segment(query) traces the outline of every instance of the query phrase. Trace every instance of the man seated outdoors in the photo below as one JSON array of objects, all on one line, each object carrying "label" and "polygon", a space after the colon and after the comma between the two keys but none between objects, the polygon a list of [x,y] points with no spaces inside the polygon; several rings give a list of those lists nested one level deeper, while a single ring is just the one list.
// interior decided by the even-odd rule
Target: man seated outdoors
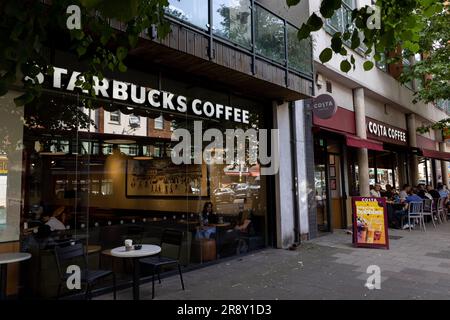
[{"label": "man seated outdoors", "polygon": [[[401,202],[405,204],[403,208],[403,209],[395,211],[395,215],[394,215],[397,221],[396,225],[399,226],[401,222],[402,218],[408,215],[408,207],[409,203],[414,202],[421,202],[424,200],[419,196],[417,194],[417,189],[413,188],[415,189],[410,189],[410,191],[407,197]],[[405,224],[402,228],[404,229],[409,228],[409,224]],[[413,226],[414,225],[410,226],[413,227]]]}]

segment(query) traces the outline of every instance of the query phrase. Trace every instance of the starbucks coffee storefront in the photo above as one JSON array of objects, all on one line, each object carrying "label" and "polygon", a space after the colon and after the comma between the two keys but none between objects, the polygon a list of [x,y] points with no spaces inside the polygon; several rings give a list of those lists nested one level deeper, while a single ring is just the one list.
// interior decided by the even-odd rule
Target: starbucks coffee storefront
[{"label": "starbucks coffee storefront", "polygon": [[[10,293],[18,286],[24,288],[22,294],[30,297],[51,298],[56,296],[59,280],[54,254],[55,246],[72,241],[79,241],[86,245],[89,267],[115,270],[120,285],[130,284],[131,265],[111,257],[110,250],[123,244],[125,239],[131,239],[136,244],[160,244],[162,232],[168,229],[182,231],[183,237],[179,258],[182,268],[189,268],[272,245],[273,229],[272,215],[273,176],[261,175],[264,165],[253,159],[250,147],[259,152],[260,145],[251,141],[252,137],[232,138],[233,147],[227,143],[230,131],[252,129],[257,133],[262,129],[270,129],[271,101],[235,94],[230,91],[163,73],[147,73],[131,70],[125,74],[111,75],[96,84],[97,96],[89,107],[82,92],[75,85],[77,73],[68,67],[58,67],[52,77],[45,78],[43,95],[37,100],[23,107],[15,107],[13,99],[19,93],[12,91],[1,99],[2,110],[8,110],[7,116],[0,119],[2,131],[0,163],[0,214],[2,249],[29,252],[33,257],[22,265],[19,284],[9,280]],[[178,148],[182,139],[191,139],[188,148]],[[111,288],[112,283],[107,279],[99,288]],[[142,278],[148,277],[152,271],[142,268]],[[177,258],[177,249],[169,249],[169,254]],[[181,163],[174,162],[174,152],[182,159]],[[51,228],[45,228],[48,217],[52,220]],[[212,211],[206,211],[208,202],[212,204]],[[237,152],[243,148],[243,158]],[[17,269],[10,272],[12,278]]]}]

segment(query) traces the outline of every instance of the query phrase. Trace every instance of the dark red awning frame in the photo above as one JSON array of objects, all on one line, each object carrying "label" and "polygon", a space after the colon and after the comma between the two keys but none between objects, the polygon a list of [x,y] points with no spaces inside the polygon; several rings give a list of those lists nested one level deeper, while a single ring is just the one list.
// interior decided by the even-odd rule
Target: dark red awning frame
[{"label": "dark red awning frame", "polygon": [[347,146],[351,147],[360,148],[365,148],[376,151],[384,151],[383,144],[384,143],[373,140],[367,139],[362,139],[356,136],[346,134],[346,142]]},{"label": "dark red awning frame", "polygon": [[425,149],[421,149],[422,155],[423,157],[441,160],[448,161],[450,161],[450,153],[446,152],[439,151],[435,150]]}]

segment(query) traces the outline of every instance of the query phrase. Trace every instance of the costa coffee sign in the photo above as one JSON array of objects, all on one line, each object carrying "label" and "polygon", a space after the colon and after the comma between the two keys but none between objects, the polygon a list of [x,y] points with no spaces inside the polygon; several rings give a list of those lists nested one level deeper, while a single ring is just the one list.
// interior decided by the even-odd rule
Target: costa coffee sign
[{"label": "costa coffee sign", "polygon": [[390,143],[405,145],[407,144],[407,131],[372,119],[366,119],[367,127],[367,136],[372,139]]},{"label": "costa coffee sign", "polygon": [[327,94],[321,94],[315,98],[309,99],[305,106],[310,110],[312,110],[314,115],[321,119],[329,119],[335,114],[337,110],[337,106],[332,96]]}]

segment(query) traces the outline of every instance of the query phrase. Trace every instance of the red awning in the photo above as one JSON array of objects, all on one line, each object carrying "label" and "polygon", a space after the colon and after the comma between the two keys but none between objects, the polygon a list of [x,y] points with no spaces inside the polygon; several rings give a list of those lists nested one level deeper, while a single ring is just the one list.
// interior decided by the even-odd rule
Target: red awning
[{"label": "red awning", "polygon": [[438,151],[437,150],[421,149],[422,153],[423,156],[429,158],[437,159],[446,161],[450,161],[450,153],[446,152]]},{"label": "red awning", "polygon": [[356,136],[346,134],[346,142],[347,146],[351,147],[360,148],[366,148],[371,150],[380,151],[384,151],[383,144],[383,143],[376,141],[368,139],[362,139]]}]

